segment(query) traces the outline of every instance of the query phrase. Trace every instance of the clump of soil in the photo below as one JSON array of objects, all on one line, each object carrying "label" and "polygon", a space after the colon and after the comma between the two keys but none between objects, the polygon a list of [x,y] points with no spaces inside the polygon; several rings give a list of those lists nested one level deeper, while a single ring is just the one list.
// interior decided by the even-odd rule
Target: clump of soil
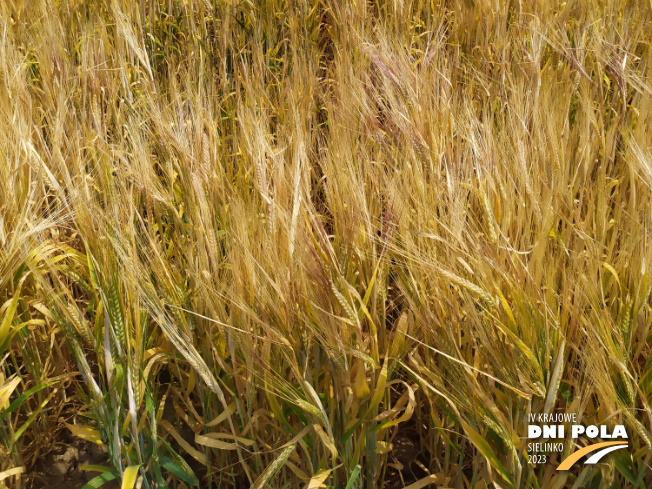
[{"label": "clump of soil", "polygon": [[[99,474],[98,472],[81,470],[79,466],[88,465],[97,465],[108,466],[108,457],[105,449],[91,442],[76,438],[69,437],[65,441],[38,460],[33,468],[26,476],[28,489],[81,489],[86,483]],[[118,482],[112,481],[103,485],[103,489],[113,489],[119,487]]]},{"label": "clump of soil", "polygon": [[388,465],[385,480],[384,489],[400,489],[428,475],[416,462],[420,462],[422,465],[427,466],[428,462],[425,458],[422,450],[419,444],[419,435],[412,423],[408,422],[406,426],[399,425],[399,431],[392,442],[393,447],[388,462],[392,465]]}]

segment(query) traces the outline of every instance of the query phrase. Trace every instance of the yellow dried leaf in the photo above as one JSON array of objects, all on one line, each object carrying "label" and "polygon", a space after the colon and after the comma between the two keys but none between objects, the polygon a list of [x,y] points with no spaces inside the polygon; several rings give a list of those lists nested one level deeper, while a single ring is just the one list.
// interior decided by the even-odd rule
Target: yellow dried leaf
[{"label": "yellow dried leaf", "polygon": [[95,430],[88,426],[84,425],[76,425],[66,424],[67,428],[70,430],[73,435],[88,441],[90,441],[98,445],[103,445],[99,431]]}]

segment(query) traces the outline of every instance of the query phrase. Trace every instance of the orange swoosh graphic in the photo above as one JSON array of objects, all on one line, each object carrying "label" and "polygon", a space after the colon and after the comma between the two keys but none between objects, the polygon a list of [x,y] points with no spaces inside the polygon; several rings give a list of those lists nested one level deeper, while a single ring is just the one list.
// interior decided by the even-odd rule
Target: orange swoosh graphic
[{"label": "orange swoosh graphic", "polygon": [[587,454],[597,450],[601,448],[616,445],[622,445],[626,443],[623,441],[616,441],[612,442],[604,442],[591,445],[585,447],[575,452],[564,460],[557,468],[558,471],[571,469],[569,468],[582,457]]}]

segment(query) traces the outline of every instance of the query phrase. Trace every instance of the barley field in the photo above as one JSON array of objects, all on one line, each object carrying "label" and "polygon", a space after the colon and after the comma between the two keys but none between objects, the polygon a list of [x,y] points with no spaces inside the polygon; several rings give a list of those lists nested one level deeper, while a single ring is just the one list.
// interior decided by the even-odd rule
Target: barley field
[{"label": "barley field", "polygon": [[[652,488],[652,3],[648,1],[552,0],[0,0],[0,488],[17,488],[418,489],[426,487],[473,489]],[[546,463],[532,463],[527,428],[536,413],[573,413],[584,426],[625,427],[628,447],[600,460],[557,471],[559,463],[579,448],[605,439],[562,436],[563,450],[545,452]]]}]

